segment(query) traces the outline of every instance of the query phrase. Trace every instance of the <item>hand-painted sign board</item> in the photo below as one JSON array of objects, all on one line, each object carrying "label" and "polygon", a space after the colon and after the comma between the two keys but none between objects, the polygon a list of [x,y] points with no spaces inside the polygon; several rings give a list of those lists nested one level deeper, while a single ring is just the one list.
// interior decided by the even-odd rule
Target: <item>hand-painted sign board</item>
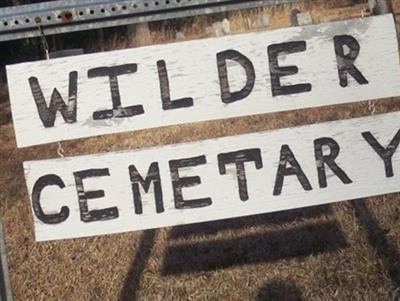
[{"label": "hand-painted sign board", "polygon": [[24,167],[34,218],[36,239],[40,241],[98,235],[216,220],[316,205],[395,192],[400,191],[400,156],[397,149],[400,141],[400,112],[381,115],[264,132],[255,133],[182,144],[147,149],[50,160],[25,162]]},{"label": "hand-painted sign board", "polygon": [[393,16],[387,15],[354,20],[261,32],[241,34],[225,37],[93,54],[12,65],[7,67],[10,96],[18,147],[22,147],[71,139],[186,123],[344,103],[396,96],[400,95],[400,67],[395,26]]}]

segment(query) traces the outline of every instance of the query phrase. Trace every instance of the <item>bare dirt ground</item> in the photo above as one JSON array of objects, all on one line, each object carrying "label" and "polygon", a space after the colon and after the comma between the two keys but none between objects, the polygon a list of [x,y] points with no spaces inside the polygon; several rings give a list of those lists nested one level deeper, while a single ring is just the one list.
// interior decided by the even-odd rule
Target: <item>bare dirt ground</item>
[{"label": "bare dirt ground", "polygon": [[[74,240],[39,243],[34,242],[33,223],[21,163],[27,160],[57,158],[57,144],[17,150],[7,96],[3,95],[0,106],[0,199],[14,300],[258,300],[400,300],[400,195],[396,194],[317,207],[202,224]],[[130,149],[197,140],[369,115],[368,105],[364,103],[345,105],[177,126],[67,142],[62,144],[66,156]],[[356,17],[360,16],[363,6],[346,6],[348,1],[313,1],[307,5],[283,6],[229,14],[233,33],[252,30],[244,25],[249,17],[252,21],[264,14],[270,15],[271,23],[266,29],[289,26],[290,10],[295,7],[310,11],[315,23]],[[181,29],[188,39],[208,36],[203,29],[210,23],[210,17],[197,17]],[[377,114],[400,110],[400,99],[387,99],[376,102]],[[153,43],[172,42],[174,38],[171,27],[151,34],[149,40]],[[110,40],[109,48],[125,48],[131,41]]]}]

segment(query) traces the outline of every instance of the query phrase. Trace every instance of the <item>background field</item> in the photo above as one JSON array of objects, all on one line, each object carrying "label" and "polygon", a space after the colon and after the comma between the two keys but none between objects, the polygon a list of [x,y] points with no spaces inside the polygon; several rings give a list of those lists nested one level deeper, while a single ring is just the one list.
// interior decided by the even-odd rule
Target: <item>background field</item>
[{"label": "background field", "polygon": [[[346,202],[338,204],[210,223],[115,235],[55,242],[34,243],[33,224],[22,168],[22,161],[57,157],[57,144],[17,150],[6,90],[3,86],[0,97],[0,198],[13,294],[15,300],[400,300],[400,194]],[[345,105],[184,125],[62,143],[65,155],[70,156],[192,141],[270,129],[287,127],[369,115],[368,105],[364,103]],[[204,29],[217,19],[226,17],[230,20],[233,33],[256,30],[252,25],[263,13],[269,16],[270,24],[266,29],[290,26],[290,12],[293,8],[310,11],[315,23],[359,17],[366,5],[342,1],[312,1],[308,4],[280,6],[220,16],[196,17],[195,19],[151,25],[152,31],[138,42],[119,37],[107,40],[106,49],[123,48],[133,45],[172,42],[178,29],[189,39],[211,36]],[[400,110],[400,99],[387,99],[376,102],[376,114]],[[393,8],[400,13],[400,0],[393,0]]]}]

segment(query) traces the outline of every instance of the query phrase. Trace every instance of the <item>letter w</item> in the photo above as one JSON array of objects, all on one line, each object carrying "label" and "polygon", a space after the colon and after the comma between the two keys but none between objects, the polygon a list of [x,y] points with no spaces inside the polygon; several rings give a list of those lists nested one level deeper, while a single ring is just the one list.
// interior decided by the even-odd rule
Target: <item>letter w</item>
[{"label": "letter w", "polygon": [[68,104],[65,103],[59,91],[55,88],[52,93],[50,103],[48,107],[37,77],[30,77],[29,82],[33,97],[35,101],[41,121],[46,128],[53,127],[56,117],[57,113],[59,110],[65,122],[70,123],[76,122],[77,108],[77,83],[78,73],[75,71],[69,73],[69,91]]}]

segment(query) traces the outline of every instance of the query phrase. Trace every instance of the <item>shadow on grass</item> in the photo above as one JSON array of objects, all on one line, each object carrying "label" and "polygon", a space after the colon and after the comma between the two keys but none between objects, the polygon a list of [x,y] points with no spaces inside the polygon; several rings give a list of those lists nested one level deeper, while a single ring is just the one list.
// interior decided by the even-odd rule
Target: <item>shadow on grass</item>
[{"label": "shadow on grass", "polygon": [[302,293],[293,281],[287,280],[275,280],[268,283],[261,288],[258,293],[254,301],[303,301]]},{"label": "shadow on grass", "polygon": [[367,238],[372,247],[377,251],[377,255],[382,259],[385,268],[388,272],[389,277],[391,278],[392,282],[396,287],[400,287],[400,255],[394,246],[387,240],[385,231],[381,228],[376,218],[373,213],[369,210],[365,203],[364,199],[350,201],[355,211],[356,216],[360,224],[366,233],[367,234]]},{"label": "shadow on grass", "polygon": [[[9,103],[3,103],[1,96],[0,94],[0,126],[5,125],[11,123],[12,119],[11,115],[11,111]],[[1,90],[1,86],[0,88]]]},{"label": "shadow on grass", "polygon": [[164,256],[162,272],[163,275],[170,275],[204,271],[216,270],[246,264],[253,264],[263,262],[272,262],[287,259],[309,256],[309,255],[338,250],[347,246],[347,242],[339,224],[336,222],[324,222],[326,223],[305,224],[307,225],[276,231],[270,231],[260,234],[249,235],[235,239],[226,239],[211,241],[201,242],[193,244],[181,244],[169,247]]},{"label": "shadow on grass", "polygon": [[[207,223],[175,227],[170,231],[171,238],[185,238],[197,235],[208,235],[212,239],[212,235],[221,231],[228,229],[232,230],[260,225],[288,223],[294,221],[307,221],[304,225],[277,231],[268,231],[262,234],[250,235],[235,239],[212,240],[192,244],[183,244],[169,247],[164,255],[162,270],[162,275],[169,275],[225,268],[232,266],[263,262],[268,262],[305,256],[339,249],[347,246],[346,239],[338,222],[310,223],[310,219],[323,215],[330,215],[332,211],[329,205],[288,211]],[[123,287],[120,293],[120,301],[137,300],[137,293],[139,289],[142,275],[153,248],[156,230],[148,230],[143,232],[140,240],[140,244]],[[260,295],[277,290],[278,284],[270,283],[260,291]],[[294,293],[294,285],[291,289]]]},{"label": "shadow on grass", "polygon": [[137,300],[137,294],[139,289],[141,277],[151,253],[154,243],[156,233],[155,229],[143,231],[141,236],[139,246],[134,259],[132,263],[123,287],[120,293],[119,300],[124,301],[133,301]]},{"label": "shadow on grass", "polygon": [[238,218],[216,221],[198,224],[185,225],[176,227],[173,228],[170,233],[170,238],[174,239],[191,237],[195,236],[212,235],[224,230],[233,230],[262,225],[269,225],[273,224],[277,225],[285,223],[289,223],[294,221],[305,220],[318,217],[319,216],[332,214],[332,209],[327,205],[319,206],[272,213],[258,215],[247,217]]}]

